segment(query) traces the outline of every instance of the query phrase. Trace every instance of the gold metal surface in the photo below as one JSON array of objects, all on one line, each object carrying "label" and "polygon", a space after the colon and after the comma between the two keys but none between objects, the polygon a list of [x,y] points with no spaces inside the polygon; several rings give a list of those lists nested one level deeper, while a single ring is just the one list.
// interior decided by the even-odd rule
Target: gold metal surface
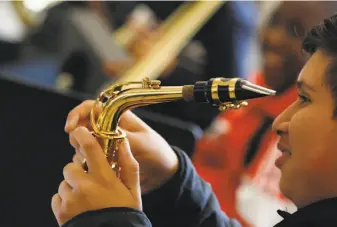
[{"label": "gold metal surface", "polygon": [[229,80],[224,81],[223,78],[217,78],[212,81],[211,95],[213,100],[217,101],[217,104],[221,104],[219,97],[219,93],[218,90],[219,86],[226,86],[228,87],[229,97],[234,100],[235,98],[236,100],[235,90],[235,86],[239,78],[233,78]]},{"label": "gold metal surface", "polygon": [[[126,136],[118,126],[118,122],[121,115],[127,110],[142,106],[179,100],[183,98],[182,94],[183,86],[176,86],[160,87],[160,81],[156,80],[150,80],[148,77],[139,82],[133,82],[122,84],[115,84],[102,91],[91,110],[90,119],[93,130],[93,135],[101,139],[102,138],[103,150],[112,168],[118,173],[119,171],[119,167],[117,163],[117,155],[118,145]],[[94,111],[96,105],[102,104],[103,110],[97,117]]]},{"label": "gold metal surface", "polygon": [[220,102],[219,96],[218,93],[218,86],[223,83],[221,80],[221,78],[217,78],[213,80],[211,90],[211,95],[212,99],[217,101]]},{"label": "gold metal surface", "polygon": [[[119,148],[119,144],[127,137],[119,127],[118,124],[120,117],[125,111],[142,106],[174,101],[183,100],[183,86],[160,86],[160,81],[156,80],[152,80],[146,78],[138,82],[131,82],[123,84],[115,84],[102,91],[96,100],[95,104],[92,108],[90,116],[91,123],[93,130],[92,134],[102,140],[103,150],[111,167],[119,174],[120,169],[117,162],[117,152]],[[219,103],[219,107],[223,109],[223,111],[229,109],[238,109],[246,104],[245,102],[235,103]],[[94,110],[98,104],[102,105],[102,112],[96,116]],[[217,78],[215,81],[219,81]]]},{"label": "gold metal surface", "polygon": [[232,99],[236,99],[235,90],[235,86],[238,80],[238,78],[233,78],[235,79],[231,79],[229,82],[229,97]]}]

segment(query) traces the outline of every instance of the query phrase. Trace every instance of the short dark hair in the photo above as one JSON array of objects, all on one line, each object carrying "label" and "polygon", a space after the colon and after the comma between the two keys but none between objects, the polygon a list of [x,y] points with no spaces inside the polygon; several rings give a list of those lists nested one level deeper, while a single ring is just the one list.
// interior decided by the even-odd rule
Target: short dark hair
[{"label": "short dark hair", "polygon": [[329,63],[329,67],[325,73],[325,83],[330,89],[334,98],[335,106],[333,114],[334,117],[337,117],[337,14],[335,14],[330,17],[324,20],[318,25],[312,28],[308,33],[302,43],[302,49],[311,55],[315,53],[318,49],[322,51],[329,56],[332,57],[332,61]]}]

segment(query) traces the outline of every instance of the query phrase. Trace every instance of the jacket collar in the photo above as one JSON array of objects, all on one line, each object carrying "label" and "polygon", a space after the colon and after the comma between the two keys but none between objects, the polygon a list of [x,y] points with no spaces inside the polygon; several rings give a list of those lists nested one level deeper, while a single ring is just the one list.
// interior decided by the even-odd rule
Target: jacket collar
[{"label": "jacket collar", "polygon": [[280,216],[284,218],[284,220],[274,226],[277,227],[281,227],[288,226],[286,227],[299,226],[328,226],[323,223],[326,222],[337,226],[337,198],[330,198],[313,203],[296,211],[295,213],[291,214],[285,211],[280,211],[282,210],[277,211]]}]

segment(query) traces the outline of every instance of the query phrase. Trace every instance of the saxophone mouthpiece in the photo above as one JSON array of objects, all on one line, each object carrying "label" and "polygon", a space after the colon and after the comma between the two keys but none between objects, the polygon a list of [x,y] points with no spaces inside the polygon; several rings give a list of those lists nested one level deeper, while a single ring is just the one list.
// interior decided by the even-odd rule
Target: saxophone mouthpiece
[{"label": "saxophone mouthpiece", "polygon": [[240,86],[236,88],[235,94],[236,92],[236,98],[239,100],[245,100],[250,99],[259,98],[267,96],[272,96],[276,94],[276,91],[257,85],[245,80],[240,80]]},{"label": "saxophone mouthpiece", "polygon": [[200,103],[210,103],[216,105],[220,105],[226,103],[236,103],[241,101],[275,95],[276,91],[254,84],[246,80],[238,78],[215,78],[208,81],[200,81],[195,83],[195,85],[187,85],[183,86],[183,97],[185,101],[191,101],[193,100]]}]

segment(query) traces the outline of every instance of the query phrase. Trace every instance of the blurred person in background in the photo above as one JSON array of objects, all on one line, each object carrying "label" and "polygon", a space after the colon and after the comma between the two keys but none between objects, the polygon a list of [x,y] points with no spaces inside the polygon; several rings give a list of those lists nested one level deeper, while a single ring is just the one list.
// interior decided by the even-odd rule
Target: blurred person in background
[{"label": "blurred person in background", "polygon": [[[244,59],[248,53],[250,41],[255,32],[256,7],[254,2],[226,2],[204,25],[178,57],[172,63],[159,78],[165,86],[192,84],[197,81],[204,80],[214,77],[242,77],[245,73]],[[61,49],[62,43],[58,38],[62,32],[63,20],[72,8],[89,8],[104,18],[118,34],[119,28],[126,27],[136,33],[134,38],[125,47],[135,62],[146,54],[160,37],[158,29],[165,20],[182,5],[185,1],[169,1],[165,2],[155,1],[92,1],[72,2],[62,2],[62,3],[49,10],[45,21],[33,39],[36,44],[51,52],[56,53]],[[196,124],[205,130],[220,112],[212,106],[181,102],[167,103],[144,108]],[[104,68],[108,76],[113,78],[126,67],[133,67],[122,62],[107,63]],[[147,21],[139,18],[139,11],[134,14],[140,6],[145,5],[152,15]],[[74,62],[76,74],[83,75],[84,68],[79,66]]]},{"label": "blurred person in background", "polygon": [[[203,54],[199,55],[195,45],[188,48],[192,53],[191,58],[197,58],[197,63],[202,57],[201,70],[196,73],[187,69],[183,64],[179,64],[179,55],[159,78],[165,86],[192,84],[199,80],[207,80],[214,77],[242,77],[244,73],[243,59],[248,55],[248,48],[246,48],[255,32],[256,26],[255,18],[257,14],[256,7],[254,2],[227,2],[211,17],[194,37],[190,44],[201,43],[202,47],[205,52],[205,57]],[[138,1],[134,2],[105,2],[103,8],[96,5],[96,9],[108,18],[112,18],[111,22],[117,29],[127,23],[137,31],[136,38],[128,44],[128,49],[136,59],[140,58],[148,52],[160,36],[157,28],[161,26],[161,21],[165,20],[185,2],[183,1],[164,2],[154,1]],[[217,109],[211,106],[182,102],[184,101],[168,103],[144,107],[147,109],[187,121],[192,122],[204,129],[210,124],[219,113]],[[147,5],[153,14],[153,21],[142,26],[131,17],[133,8],[141,4]],[[117,69],[124,67],[119,64],[117,64]],[[116,66],[112,65],[110,67],[115,69]],[[137,21],[137,17],[133,18]]]},{"label": "blurred person in background", "polygon": [[261,227],[274,225],[281,218],[274,213],[275,209],[286,207],[290,210],[294,209],[293,204],[284,198],[279,188],[280,171],[274,166],[274,162],[279,153],[276,147],[279,138],[272,131],[272,121],[295,100],[297,96],[295,82],[299,73],[305,62],[305,57],[301,51],[301,39],[307,30],[332,13],[333,9],[337,9],[335,4],[324,2],[282,2],[272,14],[270,20],[263,29],[261,36],[261,41],[263,57],[263,72],[258,72],[251,77],[254,82],[277,90],[278,95],[257,100],[252,100],[247,108],[236,111],[231,111],[220,114],[207,131],[202,139],[197,142],[196,149],[193,160],[197,170],[201,177],[210,183],[219,200],[221,207],[229,216],[237,219],[246,226],[256,226]]}]

